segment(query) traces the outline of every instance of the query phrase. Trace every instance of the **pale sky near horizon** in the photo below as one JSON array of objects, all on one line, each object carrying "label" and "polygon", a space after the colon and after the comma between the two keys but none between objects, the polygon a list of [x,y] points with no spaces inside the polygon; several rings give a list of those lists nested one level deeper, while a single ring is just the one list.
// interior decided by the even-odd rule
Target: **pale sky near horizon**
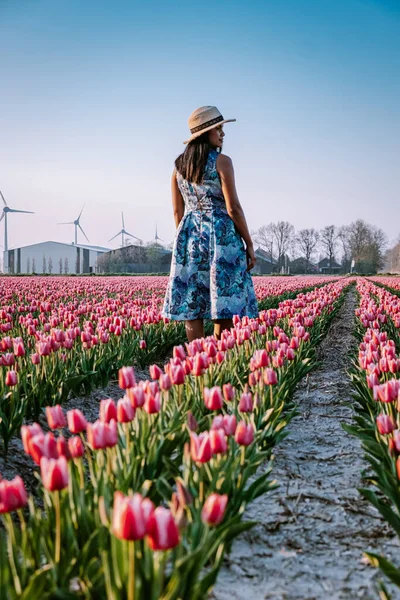
[{"label": "pale sky near horizon", "polygon": [[[121,229],[121,210],[128,231],[146,241],[153,239],[156,219],[160,238],[171,243],[175,231],[170,198],[170,179],[174,162],[188,136],[187,119],[194,107],[215,103],[226,118],[235,117],[238,122],[227,124],[224,152],[233,157],[238,191],[251,230],[271,221],[289,220],[298,228],[345,224],[359,217],[384,229],[391,242],[400,234],[399,210],[400,114],[400,2],[396,0],[285,0],[197,2],[163,0],[143,2],[115,0],[0,0],[0,188],[11,208],[35,211],[35,215],[9,215],[9,248],[49,240],[72,242],[73,226],[56,225],[60,221],[73,221],[86,203],[80,223],[92,244],[117,248],[119,240],[107,241]],[[4,223],[0,224],[0,242],[3,246]]]}]

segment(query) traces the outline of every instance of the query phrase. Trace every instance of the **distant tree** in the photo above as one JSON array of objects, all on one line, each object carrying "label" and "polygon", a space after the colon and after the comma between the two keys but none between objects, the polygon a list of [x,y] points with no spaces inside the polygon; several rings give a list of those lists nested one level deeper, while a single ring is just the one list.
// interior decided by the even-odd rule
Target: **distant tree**
[{"label": "distant tree", "polygon": [[299,231],[296,237],[296,241],[299,248],[305,259],[306,267],[305,266],[306,273],[308,273],[310,260],[313,253],[317,246],[319,239],[319,233],[313,228],[309,229],[303,229]]},{"label": "distant tree", "polygon": [[387,252],[385,258],[385,270],[391,273],[400,273],[400,236],[399,241],[391,248]]},{"label": "distant tree", "polygon": [[36,261],[34,256],[32,259],[32,273],[36,273]]},{"label": "distant tree", "polygon": [[44,275],[47,271],[47,268],[46,257],[47,256],[43,255],[42,272]]},{"label": "distant tree", "polygon": [[351,249],[350,240],[350,232],[348,226],[341,226],[338,230],[338,235],[337,239],[342,248],[342,259],[341,257],[342,271],[346,273],[350,272],[351,268],[352,253]]},{"label": "distant tree", "polygon": [[30,258],[28,255],[27,262],[27,272],[29,275],[31,268],[31,263]]},{"label": "distant tree", "polygon": [[52,258],[50,257],[49,256],[48,263],[48,270],[49,274],[52,274],[53,266]]},{"label": "distant tree", "polygon": [[337,226],[331,225],[324,227],[320,233],[320,242],[325,254],[328,259],[329,263],[329,268],[332,267],[335,260],[335,256],[337,248],[338,231]]},{"label": "distant tree", "polygon": [[349,244],[351,249],[352,260],[354,258],[356,271],[362,273],[375,273],[384,265],[384,254],[387,243],[387,239],[386,235],[381,229],[369,224],[363,220],[359,219],[348,225]]},{"label": "distant tree", "polygon": [[69,272],[69,264],[68,257],[64,257],[64,274],[68,274]]},{"label": "distant tree", "polygon": [[63,268],[62,256],[61,258],[60,256],[59,263],[59,274],[62,274]]},{"label": "distant tree", "polygon": [[262,249],[268,254],[272,266],[274,257],[274,250],[275,240],[273,230],[273,225],[271,222],[270,224],[261,226],[258,230],[252,232],[252,238],[258,245]]},{"label": "distant tree", "polygon": [[278,269],[280,271],[287,260],[287,255],[295,241],[295,230],[293,225],[287,221],[279,221],[276,223],[271,223],[271,229],[277,253]]}]

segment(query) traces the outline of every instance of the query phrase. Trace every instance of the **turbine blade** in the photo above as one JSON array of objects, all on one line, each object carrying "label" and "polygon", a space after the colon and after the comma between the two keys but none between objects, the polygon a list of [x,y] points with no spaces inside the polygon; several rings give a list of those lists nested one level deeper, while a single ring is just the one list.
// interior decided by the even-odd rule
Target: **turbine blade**
[{"label": "turbine blade", "polygon": [[120,231],[114,236],[109,240],[108,240],[109,242],[116,238],[117,237],[122,233],[122,230]]},{"label": "turbine blade", "polygon": [[124,220],[124,216],[123,212],[121,212],[122,216],[122,226],[124,230],[125,227]]},{"label": "turbine blade", "polygon": [[58,222],[60,223],[56,223],[59,224],[74,224],[74,222]]},{"label": "turbine blade", "polygon": [[133,235],[126,231],[124,231],[125,235],[130,236],[128,237],[132,237],[138,240],[139,241],[141,241],[139,237],[138,239],[138,237]]},{"label": "turbine blade", "polygon": [[33,211],[29,211],[13,209],[9,209],[8,212],[18,213],[35,214]]},{"label": "turbine blade", "polygon": [[0,223],[2,221],[5,216],[5,214],[3,211],[0,217]]},{"label": "turbine blade", "polygon": [[79,215],[77,220],[79,221],[81,215],[85,206],[85,202],[84,204]]},{"label": "turbine blade", "polygon": [[7,202],[6,202],[4,197],[1,191],[0,190],[0,194],[2,199],[5,206],[7,206]]},{"label": "turbine blade", "polygon": [[90,242],[88,238],[80,225],[79,223],[78,225],[79,229],[80,229],[85,237],[90,244]]}]

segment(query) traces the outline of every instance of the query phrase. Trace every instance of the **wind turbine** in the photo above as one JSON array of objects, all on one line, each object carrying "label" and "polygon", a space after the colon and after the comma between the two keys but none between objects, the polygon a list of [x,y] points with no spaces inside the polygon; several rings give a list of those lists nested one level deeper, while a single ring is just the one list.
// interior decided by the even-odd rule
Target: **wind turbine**
[{"label": "wind turbine", "polygon": [[124,217],[123,212],[121,212],[122,218],[122,228],[116,235],[111,238],[110,238],[109,242],[116,238],[117,236],[121,235],[122,237],[122,243],[121,247],[124,247],[124,243],[125,239],[124,236],[126,235],[130,237],[134,238],[140,242],[142,241],[141,239],[131,234],[125,230]]},{"label": "wind turbine", "polygon": [[31,211],[27,211],[15,209],[10,208],[7,203],[1,191],[0,190],[0,194],[4,205],[0,219],[0,223],[4,218],[4,272],[8,274],[8,223],[7,219],[8,217],[8,213],[20,213],[35,214]]},{"label": "wind turbine", "polygon": [[85,204],[84,204],[78,217],[78,218],[71,222],[67,222],[57,223],[60,224],[74,224],[75,228],[75,245],[77,245],[77,242],[78,228],[80,229],[87,240],[90,243],[88,238],[82,228],[80,224],[80,218],[82,214]]}]

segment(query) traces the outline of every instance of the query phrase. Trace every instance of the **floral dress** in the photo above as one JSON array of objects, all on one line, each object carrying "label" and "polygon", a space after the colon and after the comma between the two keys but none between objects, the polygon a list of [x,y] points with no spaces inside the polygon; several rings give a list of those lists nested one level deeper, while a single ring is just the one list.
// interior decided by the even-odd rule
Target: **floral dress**
[{"label": "floral dress", "polygon": [[254,317],[258,316],[258,306],[250,273],[246,271],[247,263],[244,243],[227,211],[220,180],[216,167],[218,152],[212,149],[209,154],[202,184],[189,183],[177,172],[177,182],[185,203],[185,212],[177,230],[173,247],[170,276],[165,297],[162,315],[173,320],[212,319],[229,319],[234,315]]}]

